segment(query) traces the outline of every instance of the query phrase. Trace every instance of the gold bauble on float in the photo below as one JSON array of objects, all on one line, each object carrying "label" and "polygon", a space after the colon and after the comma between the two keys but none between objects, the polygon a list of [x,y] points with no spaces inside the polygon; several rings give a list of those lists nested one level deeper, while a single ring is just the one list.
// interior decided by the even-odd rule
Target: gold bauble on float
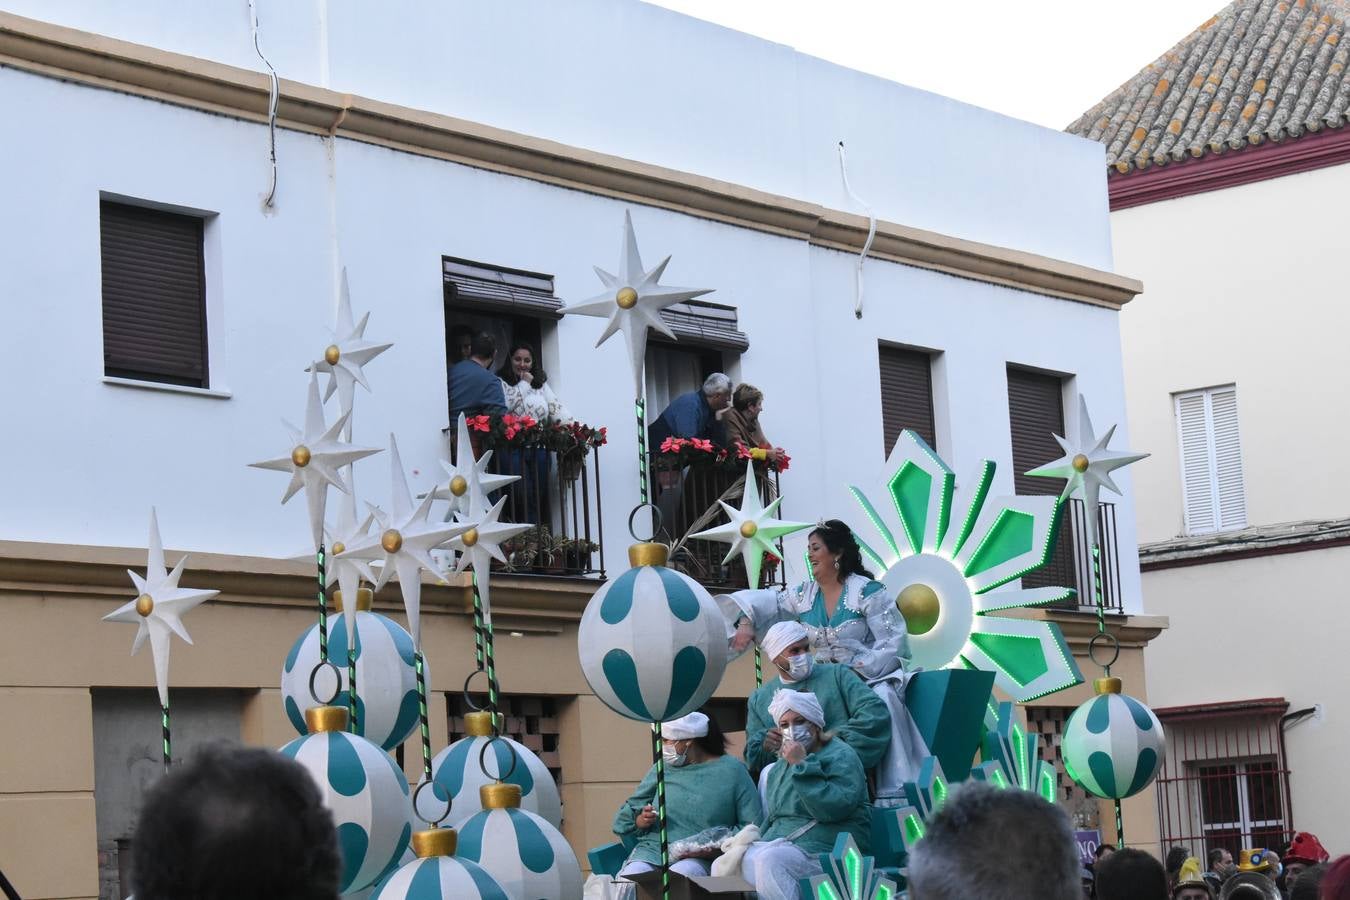
[{"label": "gold bauble on float", "polygon": [[149,616],[153,612],[154,606],[154,599],[148,594],[140,594],[136,600],[135,609],[138,615],[144,618]]},{"label": "gold bauble on float", "polygon": [[619,290],[616,295],[616,303],[619,308],[626,310],[632,309],[636,306],[638,299],[638,293],[631,287],[624,287]]},{"label": "gold bauble on float", "polygon": [[299,445],[292,450],[291,459],[295,466],[302,468],[308,465],[311,460],[311,451],[305,445]]},{"label": "gold bauble on float", "polygon": [[740,525],[739,532],[742,538],[748,539],[753,538],[758,531],[758,526],[756,522],[752,521],[745,521]]},{"label": "gold bauble on float", "polygon": [[1079,453],[1074,456],[1071,462],[1073,469],[1080,473],[1086,472],[1090,466],[1090,461],[1086,455]]},{"label": "gold bauble on float", "polygon": [[475,546],[479,538],[479,534],[477,528],[470,528],[460,536],[460,540],[464,547],[469,548]]},{"label": "gold bauble on float", "polygon": [[461,475],[456,475],[449,481],[449,489],[451,494],[456,497],[462,497],[467,492],[468,486],[467,479]]},{"label": "gold bauble on float", "polygon": [[914,583],[902,589],[897,600],[896,605],[905,620],[907,629],[910,634],[921,635],[931,631],[936,625],[940,617],[941,608],[939,596],[928,584]]},{"label": "gold bauble on float", "polygon": [[399,552],[403,544],[403,538],[399,531],[391,528],[387,530],[382,534],[381,541],[381,546],[386,553],[393,554]]},{"label": "gold bauble on float", "polygon": [[330,345],[325,349],[324,358],[326,363],[331,366],[336,365],[339,361],[341,357],[340,347],[334,345]]}]

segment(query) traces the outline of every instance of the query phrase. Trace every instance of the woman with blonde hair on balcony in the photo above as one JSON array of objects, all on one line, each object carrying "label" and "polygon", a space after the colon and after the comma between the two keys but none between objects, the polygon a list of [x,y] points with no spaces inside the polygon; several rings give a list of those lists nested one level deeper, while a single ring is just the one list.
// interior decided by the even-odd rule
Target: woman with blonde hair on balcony
[{"label": "woman with blonde hair on balcony", "polygon": [[821,522],[808,534],[808,556],[813,578],[789,589],[745,590],[717,597],[730,628],[731,650],[738,655],[755,642],[762,642],[772,626],[783,621],[798,621],[806,628],[815,661],[840,664],[852,668],[886,704],[891,717],[891,742],[876,769],[877,805],[899,805],[905,781],[913,780],[928,749],[904,703],[905,687],[911,674],[907,627],[888,589],[865,568],[857,541],[847,523],[834,519]]}]

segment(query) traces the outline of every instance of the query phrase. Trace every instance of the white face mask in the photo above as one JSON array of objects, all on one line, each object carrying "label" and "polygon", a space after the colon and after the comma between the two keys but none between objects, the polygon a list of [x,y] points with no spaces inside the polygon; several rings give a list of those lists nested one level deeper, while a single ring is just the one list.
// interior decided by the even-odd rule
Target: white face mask
[{"label": "white face mask", "polygon": [[785,679],[795,682],[801,681],[810,676],[814,666],[814,657],[808,652],[789,657],[789,668]]},{"label": "white face mask", "polygon": [[681,767],[687,764],[687,750],[683,753],[678,752],[673,744],[668,745],[663,745],[662,750],[663,757],[665,764],[675,767]]},{"label": "white face mask", "polygon": [[814,737],[808,725],[806,724],[798,724],[792,726],[786,730],[786,737],[799,744],[809,750],[814,742]]}]

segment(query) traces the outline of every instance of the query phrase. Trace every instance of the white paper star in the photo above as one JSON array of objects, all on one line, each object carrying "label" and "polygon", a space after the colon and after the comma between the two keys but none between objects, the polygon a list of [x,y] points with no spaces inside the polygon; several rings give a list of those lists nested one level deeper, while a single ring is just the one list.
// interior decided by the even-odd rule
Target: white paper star
[{"label": "white paper star", "polygon": [[594,266],[594,269],[607,290],[592,298],[564,307],[561,312],[609,318],[608,324],[597,342],[597,348],[618,331],[623,331],[628,347],[635,380],[636,396],[643,395],[643,371],[648,326],[675,340],[675,334],[661,318],[660,310],[680,302],[709,293],[713,289],[693,289],[658,285],[658,281],[670,260],[669,255],[651,271],[644,271],[638,249],[630,214],[625,210],[625,233],[621,253],[618,276]]},{"label": "white paper star", "polygon": [[378,448],[358,447],[340,440],[340,436],[350,413],[343,413],[331,427],[326,427],[318,390],[317,375],[311,372],[304,432],[283,419],[283,424],[290,434],[292,448],[288,455],[248,464],[253,467],[289,472],[291,480],[281,501],[284,505],[303,486],[306,496],[315,550],[322,544],[327,488],[332,485],[344,493],[350,493],[339,470],[357,460],[379,452]]},{"label": "white paper star", "polygon": [[1100,488],[1104,487],[1118,495],[1123,493],[1109,475],[1112,471],[1147,457],[1148,453],[1108,450],[1107,445],[1113,436],[1116,426],[1112,425],[1100,439],[1096,439],[1084,396],[1080,395],[1079,423],[1076,441],[1072,442],[1058,435],[1054,437],[1065,453],[1064,457],[1025,473],[1032,476],[1067,479],[1060,497],[1061,502],[1077,491],[1083,499],[1089,546],[1098,546],[1097,525]]},{"label": "white paper star", "polygon": [[340,294],[335,325],[332,331],[334,342],[327,347],[323,357],[306,368],[306,372],[323,372],[331,375],[323,397],[326,402],[336,390],[339,396],[340,412],[351,414],[354,401],[354,384],[359,383],[370,392],[363,370],[363,366],[391,347],[392,343],[377,344],[365,339],[364,334],[370,313],[365,313],[359,323],[354,323],[346,267],[341,274]]},{"label": "white paper star", "polygon": [[722,564],[727,564],[738,554],[742,556],[750,588],[758,588],[764,553],[779,559],[777,550],[773,543],[779,537],[812,527],[810,523],[777,520],[773,516],[782,500],[781,496],[774,499],[766,508],[762,504],[752,461],[747,461],[743,498],[740,510],[719,500],[730,521],[724,525],[700,532],[690,537],[731,543],[731,547]]},{"label": "white paper star", "polygon": [[[461,412],[458,422],[458,434],[456,444],[459,466],[443,459],[439,462],[449,478],[431,492],[432,499],[448,501],[450,505],[445,520],[450,521],[455,514],[467,514],[472,505],[473,498],[469,490],[475,487],[482,494],[483,505],[486,509],[486,496],[504,486],[520,479],[519,475],[502,475],[487,473],[486,468],[493,454],[492,450],[485,450],[480,458],[469,465],[472,458],[472,446],[469,437],[465,415]],[[476,484],[471,478],[471,469],[477,476]]]},{"label": "white paper star", "polygon": [[490,587],[490,566],[493,559],[505,563],[505,557],[500,548],[501,543],[530,529],[530,524],[518,525],[501,523],[498,519],[507,499],[503,497],[489,510],[487,506],[486,493],[478,483],[476,470],[469,474],[471,503],[468,512],[457,517],[457,521],[465,530],[446,545],[459,553],[455,567],[455,572],[463,572],[467,566],[472,565],[485,623],[491,624]]},{"label": "white paper star", "polygon": [[138,630],[133,643],[132,654],[137,654],[149,636],[154,664],[157,689],[162,708],[168,706],[167,689],[171,639],[172,632],[189,644],[193,643],[181,620],[182,616],[203,602],[219,594],[218,590],[189,590],[177,586],[188,556],[182,557],[171,572],[166,572],[163,550],[155,511],[152,507],[146,575],[144,579],[133,571],[127,570],[138,593],[136,598],[103,618],[108,621],[138,624]]},{"label": "white paper star", "polygon": [[339,586],[347,609],[354,609],[355,599],[362,580],[372,584],[377,580],[367,561],[351,557],[341,557],[345,549],[368,538],[374,517],[369,512],[363,520],[358,521],[353,468],[348,465],[342,474],[351,491],[340,496],[337,519],[333,525],[325,527],[332,556],[326,568],[327,587],[336,582]]},{"label": "white paper star", "polygon": [[421,570],[425,569],[443,579],[446,574],[430,555],[430,551],[466,530],[466,525],[430,524],[428,517],[433,498],[428,495],[414,508],[395,438],[390,434],[391,485],[391,511],[387,515],[372,506],[379,532],[347,546],[341,558],[383,561],[374,585],[377,592],[392,576],[397,575],[415,648],[420,649],[420,614]]}]

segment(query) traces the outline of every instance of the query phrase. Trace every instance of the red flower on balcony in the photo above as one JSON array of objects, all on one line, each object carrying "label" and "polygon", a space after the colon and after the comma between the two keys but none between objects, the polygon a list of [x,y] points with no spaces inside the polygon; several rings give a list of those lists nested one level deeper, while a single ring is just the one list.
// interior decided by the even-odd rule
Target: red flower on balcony
[{"label": "red flower on balcony", "polygon": [[491,430],[491,418],[487,415],[480,415],[467,418],[467,426],[472,430],[480,432],[487,432]]}]

